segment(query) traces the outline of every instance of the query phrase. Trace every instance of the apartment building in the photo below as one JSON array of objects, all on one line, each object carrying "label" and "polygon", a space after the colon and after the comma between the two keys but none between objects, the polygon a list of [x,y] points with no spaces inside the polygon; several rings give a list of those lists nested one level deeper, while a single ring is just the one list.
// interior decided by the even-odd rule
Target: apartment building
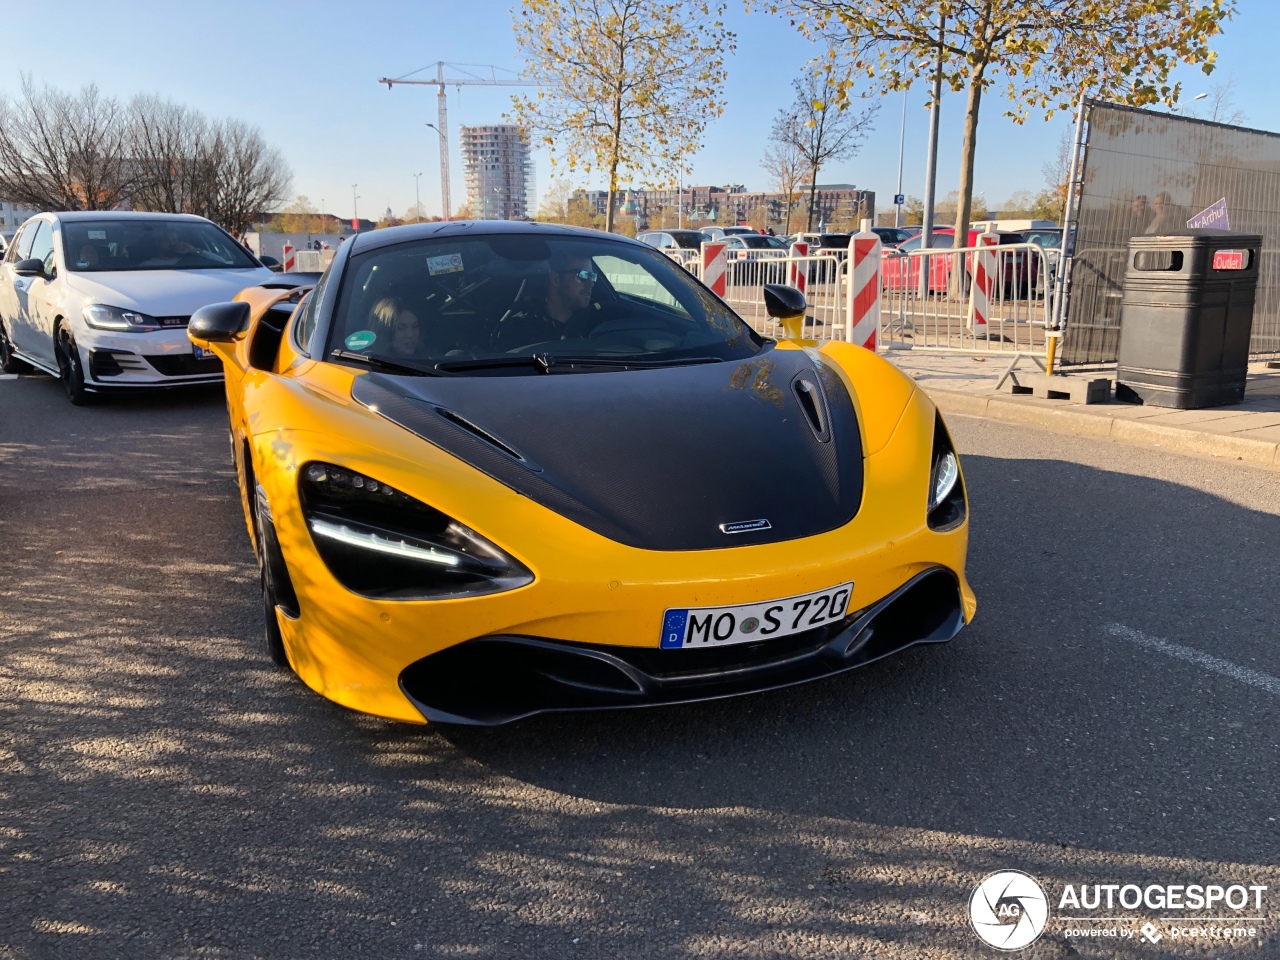
[{"label": "apartment building", "polygon": [[528,133],[516,125],[499,124],[483,126],[464,126],[459,129],[466,192],[473,219],[523,219],[532,217],[537,204],[533,161]]}]

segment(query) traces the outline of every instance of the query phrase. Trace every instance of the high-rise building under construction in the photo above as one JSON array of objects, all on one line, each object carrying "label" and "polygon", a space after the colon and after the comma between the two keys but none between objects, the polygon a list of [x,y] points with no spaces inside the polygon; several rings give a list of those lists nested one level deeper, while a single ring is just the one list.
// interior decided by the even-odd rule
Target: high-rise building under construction
[{"label": "high-rise building under construction", "polygon": [[532,216],[535,200],[534,168],[529,137],[526,131],[517,125],[464,126],[459,129],[465,182],[472,219],[526,219]]}]

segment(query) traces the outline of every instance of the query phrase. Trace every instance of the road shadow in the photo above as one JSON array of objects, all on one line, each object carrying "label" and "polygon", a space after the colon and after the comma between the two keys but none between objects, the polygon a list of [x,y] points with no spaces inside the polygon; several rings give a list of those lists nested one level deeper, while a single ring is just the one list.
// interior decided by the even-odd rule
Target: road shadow
[{"label": "road shadow", "polygon": [[[1129,646],[1104,632],[1112,621],[1263,669],[1274,627],[1278,517],[1173,483],[1045,459],[966,456],[974,524],[970,572],[980,599],[979,619],[950,646],[917,649],[845,677],[753,697],[651,711],[542,717],[498,729],[418,728],[362,717],[334,706],[265,664],[255,571],[236,497],[218,402],[102,413],[120,426],[111,442],[69,436],[89,422],[59,396],[23,395],[53,441],[17,443],[0,424],[0,883],[0,957],[292,958],[305,956],[970,957],[978,952],[964,909],[976,881],[994,869],[1021,868],[1050,886],[1071,882],[1233,882],[1280,884],[1270,786],[1275,703],[1269,694]],[[1113,956],[1112,949],[1055,938],[1022,956]]]}]

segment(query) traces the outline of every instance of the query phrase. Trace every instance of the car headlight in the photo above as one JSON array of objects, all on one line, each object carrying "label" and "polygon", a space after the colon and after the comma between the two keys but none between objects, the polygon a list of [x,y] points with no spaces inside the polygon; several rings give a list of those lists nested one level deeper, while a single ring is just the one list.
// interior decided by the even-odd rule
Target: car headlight
[{"label": "car headlight", "polygon": [[121,332],[147,332],[161,329],[160,323],[153,317],[137,311],[96,303],[84,307],[82,311],[83,318],[89,326],[97,329]]},{"label": "car headlight", "polygon": [[428,505],[368,476],[327,463],[311,462],[299,472],[301,505],[314,545],[331,573],[346,588],[369,598],[413,600],[471,597],[511,590],[533,582],[534,577],[526,567],[474,531]]},{"label": "car headlight", "polygon": [[941,417],[937,414],[935,421],[927,512],[927,520],[929,528],[941,532],[953,529],[965,520],[966,512],[965,494],[960,474],[958,458]]}]

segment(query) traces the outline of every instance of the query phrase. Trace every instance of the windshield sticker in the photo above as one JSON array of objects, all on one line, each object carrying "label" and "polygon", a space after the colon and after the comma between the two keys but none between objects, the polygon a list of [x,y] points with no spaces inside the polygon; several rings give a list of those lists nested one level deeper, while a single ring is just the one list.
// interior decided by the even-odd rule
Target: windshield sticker
[{"label": "windshield sticker", "polygon": [[90,240],[107,240],[106,230],[95,230],[91,229],[87,231],[87,238]]},{"label": "windshield sticker", "polygon": [[89,261],[85,260],[78,260],[76,264],[78,269],[87,269],[90,265]]},{"label": "windshield sticker", "polygon": [[376,341],[376,335],[373,331],[367,330],[357,331],[347,336],[344,342],[347,348],[356,351],[364,350],[370,347]]},{"label": "windshield sticker", "polygon": [[426,263],[431,276],[463,271],[464,268],[460,252],[441,256],[427,258]]}]

